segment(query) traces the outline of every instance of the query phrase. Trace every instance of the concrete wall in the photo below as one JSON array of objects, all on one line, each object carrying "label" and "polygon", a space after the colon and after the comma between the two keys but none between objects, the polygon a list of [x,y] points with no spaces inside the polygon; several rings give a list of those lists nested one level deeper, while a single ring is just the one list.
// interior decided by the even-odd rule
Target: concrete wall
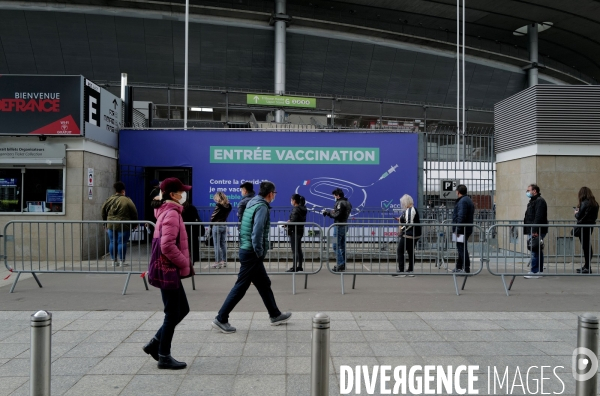
[{"label": "concrete wall", "polygon": [[[101,258],[106,252],[106,235],[101,224],[35,224],[34,225],[24,224],[16,224],[7,230],[7,235],[10,235],[6,252],[11,260],[26,260],[19,265],[25,265],[25,268],[38,266],[46,261],[52,261],[51,266],[75,263],[77,265],[83,260]],[[66,151],[65,215],[46,215],[34,216],[28,215],[0,216],[0,231],[10,220],[59,222],[85,220],[101,220],[101,207],[105,200],[114,192],[112,185],[116,181],[117,167],[117,159],[83,151]],[[94,168],[94,176],[93,199],[88,199],[87,168]]]},{"label": "concrete wall", "polygon": [[600,157],[588,156],[533,156],[499,163],[497,169],[496,211],[498,220],[522,220],[529,200],[524,193],[530,183],[537,183],[540,187],[542,195],[547,202],[549,220],[574,220],[572,207],[578,205],[577,195],[580,188],[584,186],[589,187],[596,196],[600,196]]}]

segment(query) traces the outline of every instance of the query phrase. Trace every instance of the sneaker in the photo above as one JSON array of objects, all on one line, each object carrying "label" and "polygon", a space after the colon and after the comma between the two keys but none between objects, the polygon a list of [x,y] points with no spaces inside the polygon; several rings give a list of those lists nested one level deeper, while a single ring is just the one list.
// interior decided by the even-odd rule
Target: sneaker
[{"label": "sneaker", "polygon": [[118,267],[120,266],[120,262],[116,261],[113,261],[112,264],[113,267]]},{"label": "sneaker", "polygon": [[236,328],[232,326],[228,323],[222,323],[220,322],[215,318],[212,323],[212,327],[226,334],[231,334],[236,332]]},{"label": "sneaker", "polygon": [[270,318],[271,324],[271,326],[277,326],[287,322],[291,318],[292,314],[291,312],[285,312],[276,317],[272,317]]},{"label": "sneaker", "polygon": [[333,266],[335,267],[331,270],[334,272],[344,272],[345,270],[345,266]]},{"label": "sneaker", "polygon": [[581,269],[577,269],[576,271],[577,273],[586,274],[592,274],[592,273],[591,269],[583,267]]},{"label": "sneaker", "polygon": [[222,261],[218,264],[220,264],[221,268],[225,268],[227,265],[225,261]]},{"label": "sneaker", "polygon": [[123,261],[119,261],[119,266],[125,267],[130,265],[129,264]]},{"label": "sneaker", "polygon": [[451,271],[453,273],[461,274],[466,272],[462,269],[456,268]]},{"label": "sneaker", "polygon": [[396,274],[392,275],[392,277],[394,277],[403,278],[407,276],[403,271],[401,273],[400,271]]},{"label": "sneaker", "polygon": [[217,269],[220,269],[221,268],[221,264],[216,262],[210,267]]},{"label": "sneaker", "polygon": [[415,274],[414,276],[413,271],[408,271],[407,274],[408,277],[415,277]]},{"label": "sneaker", "polygon": [[293,267],[289,269],[284,272],[296,272],[295,267],[294,269]]},{"label": "sneaker", "polygon": [[538,279],[542,277],[537,275],[536,274],[538,273],[528,272],[528,274],[523,277],[526,279]]}]

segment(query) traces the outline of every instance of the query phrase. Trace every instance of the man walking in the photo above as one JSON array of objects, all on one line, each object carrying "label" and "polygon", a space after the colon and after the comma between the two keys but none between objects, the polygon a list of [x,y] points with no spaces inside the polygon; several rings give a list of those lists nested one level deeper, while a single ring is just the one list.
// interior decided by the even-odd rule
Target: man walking
[{"label": "man walking", "polygon": [[109,250],[114,267],[129,265],[125,262],[127,246],[130,236],[131,224],[113,223],[120,221],[138,221],[138,214],[135,206],[131,199],[125,196],[125,184],[119,180],[113,186],[115,190],[115,194],[108,198],[103,205],[101,211],[103,220],[108,222],[106,226],[109,239]]},{"label": "man walking", "polygon": [[[336,200],[336,202],[333,210],[324,210],[322,215],[332,217],[334,220],[334,224],[339,223],[346,223],[351,213],[352,207],[351,203],[345,198],[343,189],[337,188],[332,193]],[[334,241],[333,248],[336,253],[337,264],[333,269],[334,272],[341,272],[345,271],[346,257],[345,253],[346,245],[346,238],[347,226],[334,226]]]},{"label": "man walking", "polygon": [[[468,239],[473,231],[473,226],[453,226],[453,233],[455,237],[458,254],[458,259],[456,264],[456,268],[451,272],[455,273],[470,273],[470,259],[468,249]],[[468,191],[466,186],[461,184],[457,186],[456,191],[458,197],[455,203],[452,222],[454,224],[473,224],[474,218],[474,205],[470,197],[466,196]]]},{"label": "man walking", "polygon": [[269,246],[270,216],[270,203],[274,201],[276,193],[274,183],[265,181],[260,184],[259,195],[250,200],[243,215],[240,228],[240,248],[239,252],[240,262],[240,270],[236,283],[230,292],[211,326],[224,333],[233,333],[237,330],[228,323],[229,315],[234,308],[243,298],[251,283],[255,285],[267,309],[272,326],[280,325],[287,322],[291,316],[290,312],[281,313],[277,307],[271,287],[271,282],[264,266],[264,262]]},{"label": "man walking", "polygon": [[[531,245],[531,271],[523,278],[530,279],[537,279],[541,277],[537,274],[543,271],[543,240],[548,231],[548,227],[524,227],[524,234],[529,235],[528,240]],[[524,224],[548,224],[547,211],[547,206],[546,201],[542,198],[539,186],[535,184],[532,184],[527,187],[526,194],[529,199],[524,219]]]}]

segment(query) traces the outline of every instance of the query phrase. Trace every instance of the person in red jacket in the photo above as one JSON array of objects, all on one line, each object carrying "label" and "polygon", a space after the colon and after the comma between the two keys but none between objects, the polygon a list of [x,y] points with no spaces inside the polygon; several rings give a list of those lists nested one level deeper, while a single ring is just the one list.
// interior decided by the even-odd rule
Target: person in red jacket
[{"label": "person in red jacket", "polygon": [[[156,225],[154,232],[154,238],[160,238],[161,253],[172,263],[176,266],[180,277],[185,277],[191,274],[191,264],[189,255],[187,234],[181,214],[183,210],[183,205],[187,199],[187,193],[192,187],[183,184],[178,178],[167,178],[161,183],[160,187],[162,194],[162,204],[155,209]],[[161,289],[161,294],[164,305],[164,311],[165,315],[163,324],[151,341],[143,347],[144,352],[150,355],[158,362],[158,369],[182,369],[186,367],[186,363],[175,360],[171,355],[171,345],[175,328],[189,312],[189,304],[181,281],[177,289]]]}]

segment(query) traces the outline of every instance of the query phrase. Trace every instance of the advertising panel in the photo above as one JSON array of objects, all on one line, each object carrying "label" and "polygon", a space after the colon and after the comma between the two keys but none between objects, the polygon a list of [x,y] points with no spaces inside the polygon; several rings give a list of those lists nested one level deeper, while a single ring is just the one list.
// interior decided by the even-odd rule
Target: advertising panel
[{"label": "advertising panel", "polygon": [[399,198],[404,194],[410,194],[416,201],[418,166],[417,154],[418,139],[416,134],[319,132],[315,133],[284,132],[278,133],[267,132],[225,131],[125,131],[120,132],[120,160],[122,164],[144,167],[183,167],[192,168],[193,202],[195,206],[214,206],[213,195],[219,191],[225,192],[235,208],[242,197],[239,191],[240,184],[249,181],[256,185],[257,193],[259,183],[265,179],[276,183],[277,198],[273,206],[288,206],[290,196],[295,193],[303,195],[307,202],[307,210],[316,211],[333,207],[335,201],[331,193],[335,188],[342,188],[353,206],[352,216],[356,216],[365,208],[381,208],[387,210],[399,208]]},{"label": "advertising panel", "polygon": [[83,129],[81,117],[82,76],[74,76],[0,75],[0,135],[81,135]]}]

